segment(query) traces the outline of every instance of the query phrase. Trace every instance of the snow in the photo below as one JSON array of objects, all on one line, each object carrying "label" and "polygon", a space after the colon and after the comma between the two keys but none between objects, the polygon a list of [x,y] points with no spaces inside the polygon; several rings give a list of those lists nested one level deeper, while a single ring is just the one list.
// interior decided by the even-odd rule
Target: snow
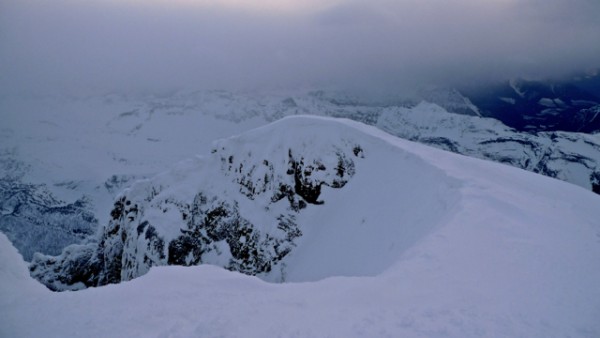
[{"label": "snow", "polygon": [[543,98],[539,100],[538,104],[549,108],[555,108],[556,106],[555,102],[553,99],[549,98]]},{"label": "snow", "polygon": [[[304,235],[295,243],[291,254],[283,260],[281,271],[285,276],[274,273],[263,276],[266,280],[312,281],[338,275],[359,276],[380,274],[404,251],[438,224],[455,202],[459,183],[449,177],[441,170],[425,163],[415,155],[384,142],[380,136],[366,136],[349,126],[340,126],[337,121],[324,118],[289,117],[239,136],[216,142],[210,156],[200,157],[177,164],[174,169],[151,179],[138,182],[122,194],[139,210],[128,225],[120,225],[129,240],[139,233],[138,226],[147,222],[155,227],[156,232],[168,243],[181,234],[180,229],[189,230],[180,210],[188,210],[200,191],[209,201],[214,195],[230,204],[235,204],[240,216],[256,226],[255,230],[280,238],[286,234],[277,235],[278,217],[289,213],[287,200],[272,204],[273,188],[264,180],[267,166],[263,164],[266,159],[271,163],[273,183],[288,177],[289,150],[306,164],[319,163],[330,170],[312,171],[310,178],[324,183],[332,180],[328,176],[339,164],[339,154],[356,157],[351,170],[356,173],[341,190],[325,187],[319,199],[325,203],[293,215]],[[251,199],[244,195],[230,170],[222,171],[232,163],[245,169],[249,174],[243,178],[252,182],[257,191],[261,191],[264,184],[269,193],[253,194]],[[125,243],[124,250],[141,262],[147,253],[144,245],[131,246],[135,241]],[[220,265],[228,260],[214,255],[202,256],[202,262]],[[363,159],[352,153],[354,146],[360,146],[365,155]],[[417,172],[420,180],[413,179]],[[336,239],[332,247],[331,238]]]},{"label": "snow", "polygon": [[519,87],[519,81],[515,79],[509,81],[509,84],[516,94],[523,98],[525,94],[524,93]]},{"label": "snow", "polygon": [[[178,92],[169,96],[148,95],[144,96],[108,95],[83,98],[7,98],[0,103],[0,110],[3,114],[3,125],[0,129],[0,161],[15,160],[24,167],[18,172],[26,183],[45,184],[58,199],[73,202],[85,195],[94,207],[94,213],[102,225],[109,219],[108,213],[116,194],[136,180],[154,175],[167,169],[174,163],[208,151],[213,140],[240,133],[285,116],[299,114],[312,114],[351,118],[379,126],[396,136],[412,138],[417,141],[438,137],[447,137],[462,145],[461,153],[482,157],[477,141],[492,137],[485,129],[489,129],[502,136],[514,136],[513,132],[497,121],[449,114],[443,108],[425,102],[411,108],[395,105],[370,106],[359,101],[354,105],[339,105],[331,102],[343,100],[335,96],[329,97],[305,91],[254,94],[232,93],[220,91]],[[457,92],[441,103],[452,105],[455,99],[477,114],[476,108]],[[390,111],[407,121],[406,126],[399,124],[394,128],[386,127]],[[109,190],[104,185],[114,177],[123,179],[118,187]],[[441,112],[436,116],[429,117],[428,112]],[[435,129],[425,129],[424,126],[439,126]],[[292,100],[293,105],[285,103]]]},{"label": "snow", "polygon": [[549,108],[547,109],[543,109],[539,114],[540,117],[548,115],[552,116],[556,116],[560,114],[560,111],[554,108]]},{"label": "snow", "polygon": [[595,120],[600,114],[600,105],[593,106],[595,107],[590,108],[591,112],[594,114],[592,118],[588,120],[591,122],[595,121]]},{"label": "snow", "polygon": [[[207,265],[195,267],[155,267],[146,275],[129,282],[75,292],[51,293],[28,277],[25,263],[5,237],[0,234],[0,336],[13,337],[191,337],[471,337],[492,336],[549,337],[600,337],[600,220],[599,196],[576,186],[506,166],[453,154],[397,138],[353,121],[303,117],[286,119],[237,138],[242,152],[247,142],[259,142],[266,148],[273,148],[307,130],[313,130],[315,153],[323,141],[344,139],[365,145],[365,159],[357,162],[356,174],[343,189],[323,191],[324,205],[309,208],[304,216],[315,221],[287,262],[289,277],[312,282],[272,283]],[[179,179],[166,174],[163,179]]]},{"label": "snow", "polygon": [[[362,275],[377,275],[386,269],[407,249],[437,226],[450,211],[452,205],[458,198],[455,188],[460,184],[447,176],[443,171],[429,165],[410,153],[401,153],[391,156],[389,146],[385,144],[371,144],[365,140],[359,143],[364,148],[366,161],[356,161],[356,174],[343,189],[333,191],[327,190],[323,197],[325,204],[309,216],[311,221],[305,221],[312,225],[299,240],[298,246],[285,261],[287,268],[286,281],[301,281],[316,280],[335,275],[353,276]],[[298,222],[303,221],[302,214]]]},{"label": "snow", "polygon": [[[216,111],[223,112],[234,109],[226,106],[235,103],[227,100],[217,101],[209,94],[190,97],[200,102],[189,102],[190,98],[177,96],[166,99],[158,96],[129,97],[125,96],[104,96],[81,98],[55,98],[33,99],[12,97],[0,102],[3,120],[0,151],[13,150],[18,161],[28,165],[28,170],[23,170],[24,180],[29,183],[44,183],[60,200],[73,201],[85,194],[92,202],[95,213],[101,224],[109,221],[108,213],[116,194],[137,179],[154,175],[168,169],[171,165],[200,153],[206,153],[214,139],[225,137],[268,123],[261,117],[248,117],[243,121],[231,122],[218,117]],[[127,182],[115,192],[107,191],[103,184],[113,175],[120,177],[131,177],[131,182]]]},{"label": "snow", "polygon": [[504,102],[508,103],[512,105],[515,105],[516,104],[516,100],[514,98],[506,97],[499,97],[500,100]]},{"label": "snow", "polygon": [[47,290],[40,284],[29,276],[27,265],[23,260],[23,258],[14,247],[8,239],[5,234],[0,232],[0,299],[2,299],[2,309],[6,303],[17,301],[22,297],[31,297],[40,294],[47,294]]},{"label": "snow", "polygon": [[465,97],[464,96],[464,101],[467,106],[474,112],[475,112],[476,116],[482,117],[483,116],[481,112],[478,107],[474,104],[472,102],[469,98]]}]

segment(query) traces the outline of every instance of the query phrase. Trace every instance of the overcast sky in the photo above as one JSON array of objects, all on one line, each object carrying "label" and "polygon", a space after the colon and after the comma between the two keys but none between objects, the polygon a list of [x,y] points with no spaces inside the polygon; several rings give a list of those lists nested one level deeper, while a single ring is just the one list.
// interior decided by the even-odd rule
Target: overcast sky
[{"label": "overcast sky", "polygon": [[283,86],[353,85],[360,86],[408,86],[435,83],[439,84],[509,78],[518,76],[533,77],[556,76],[573,71],[584,71],[600,67],[600,0],[246,0],[120,0],[0,0],[0,92],[47,91],[71,92],[82,89],[109,90],[165,90],[179,88],[209,88],[246,89]]}]

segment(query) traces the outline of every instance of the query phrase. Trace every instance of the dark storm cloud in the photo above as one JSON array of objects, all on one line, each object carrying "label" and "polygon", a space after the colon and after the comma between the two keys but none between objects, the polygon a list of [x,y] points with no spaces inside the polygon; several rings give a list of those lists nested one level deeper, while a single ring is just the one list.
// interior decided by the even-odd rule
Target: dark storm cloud
[{"label": "dark storm cloud", "polygon": [[408,86],[424,84],[476,81],[518,76],[537,77],[554,76],[600,66],[600,0],[499,0],[489,1],[467,0],[365,0],[335,1],[314,11],[274,10],[196,5],[191,0],[173,5],[166,1],[74,1],[0,0],[0,88],[3,92],[94,89],[103,90],[161,90],[184,87],[205,88],[251,88],[265,86],[288,86],[322,84],[370,86]]}]

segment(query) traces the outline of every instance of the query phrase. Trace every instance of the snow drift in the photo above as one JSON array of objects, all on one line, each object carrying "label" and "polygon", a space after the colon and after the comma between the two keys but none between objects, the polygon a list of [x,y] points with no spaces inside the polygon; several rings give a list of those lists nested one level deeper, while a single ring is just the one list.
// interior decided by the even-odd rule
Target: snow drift
[{"label": "snow drift", "polygon": [[[175,169],[132,187],[119,199],[125,206],[103,233],[115,243],[111,250],[122,252],[124,273],[144,271],[142,254],[171,254],[149,246],[162,238],[166,242],[190,233],[178,207],[199,199],[198,215],[218,197],[219,206],[237,204],[238,215],[227,207],[223,214],[247,219],[246,228],[261,233],[258,239],[282,232],[272,217],[286,213],[302,233],[283,243],[291,250],[272,266],[272,271],[286,271],[287,280],[311,280],[315,282],[274,284],[206,264],[195,267],[153,267],[149,273],[127,283],[66,293],[51,293],[27,279],[24,262],[0,235],[0,336],[38,337],[91,336],[99,337],[134,336],[178,337],[201,336],[246,337],[285,336],[307,337],[440,336],[469,337],[494,336],[516,336],[537,337],[560,336],[597,337],[600,333],[600,262],[600,197],[579,187],[513,168],[449,153],[392,137],[375,129],[354,122],[302,117],[290,118],[239,137],[217,143],[213,155],[178,165]],[[227,239],[206,244],[206,252],[181,256],[186,264],[199,256],[202,262],[231,264],[236,254]],[[300,175],[300,190],[295,187],[297,171],[287,174],[290,146],[296,165],[304,158],[303,171],[313,165],[312,175]],[[337,170],[329,171],[341,158],[354,164],[353,174],[343,175],[344,185],[336,188],[333,183],[340,180]],[[274,202],[272,197],[281,183],[292,185],[294,193]],[[258,179],[271,172],[269,166],[261,167],[265,155],[273,166],[273,188]],[[321,183],[321,192],[306,199],[299,192],[304,186],[314,186]],[[252,242],[246,232],[239,245]],[[136,236],[138,227],[146,222],[140,235]],[[145,237],[152,225],[155,235]],[[268,279],[269,272],[261,272],[259,277]],[[201,191],[207,203],[196,197]],[[244,185],[250,178],[254,189]],[[318,170],[317,160],[327,169]],[[244,172],[235,171],[243,163]],[[137,211],[129,210],[138,203]]]}]

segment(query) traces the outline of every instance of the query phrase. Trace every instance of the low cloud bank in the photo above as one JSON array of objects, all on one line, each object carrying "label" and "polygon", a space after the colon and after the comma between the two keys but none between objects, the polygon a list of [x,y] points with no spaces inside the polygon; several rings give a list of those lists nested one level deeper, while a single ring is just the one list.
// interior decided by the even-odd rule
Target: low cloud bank
[{"label": "low cloud bank", "polygon": [[303,3],[290,0],[274,5],[273,1],[259,1],[253,6],[230,0],[219,6],[201,1],[75,1],[8,0],[0,3],[0,93],[96,90],[144,91],[195,88],[255,89],[260,88],[331,85],[338,86],[397,88],[428,84],[458,84],[518,77],[552,77],[600,67],[600,0],[502,0],[486,1],[464,0],[334,0]]}]

